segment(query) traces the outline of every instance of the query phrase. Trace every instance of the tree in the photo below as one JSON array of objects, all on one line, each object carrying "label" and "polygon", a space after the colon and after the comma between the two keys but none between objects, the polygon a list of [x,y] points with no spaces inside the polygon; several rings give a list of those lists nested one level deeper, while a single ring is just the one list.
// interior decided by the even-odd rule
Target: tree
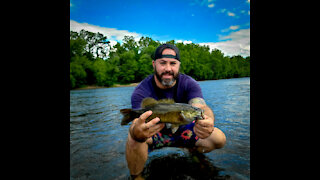
[{"label": "tree", "polygon": [[93,64],[92,68],[93,68],[94,75],[96,84],[100,86],[104,86],[106,84],[107,78],[107,65],[105,61],[100,58],[98,58]]},{"label": "tree", "polygon": [[135,76],[138,69],[137,61],[135,59],[135,52],[131,50],[120,55],[120,64],[119,68],[120,70],[119,74],[118,79],[120,83],[129,83],[136,82],[136,76]]},{"label": "tree", "polygon": [[84,30],[81,30],[79,34],[77,34],[73,32],[71,34],[73,39],[74,38],[80,38],[86,41],[86,43],[85,50],[89,60],[93,61],[96,58],[105,58],[107,53],[107,46],[106,41],[107,37],[100,33],[95,33]]},{"label": "tree", "polygon": [[138,82],[142,81],[145,77],[151,74],[152,74],[153,70],[152,61],[151,56],[148,54],[143,54],[138,61],[138,70],[136,76],[136,81]]}]

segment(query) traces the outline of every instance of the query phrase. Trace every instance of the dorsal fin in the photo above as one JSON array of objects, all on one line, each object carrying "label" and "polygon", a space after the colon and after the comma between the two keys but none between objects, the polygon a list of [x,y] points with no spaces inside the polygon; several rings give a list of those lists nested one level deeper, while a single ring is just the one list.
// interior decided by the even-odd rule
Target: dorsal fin
[{"label": "dorsal fin", "polygon": [[162,99],[157,102],[162,103],[169,104],[173,104],[176,102],[172,99]]},{"label": "dorsal fin", "polygon": [[149,97],[143,99],[141,104],[141,108],[143,108],[150,105],[156,104],[159,102],[153,98]]}]

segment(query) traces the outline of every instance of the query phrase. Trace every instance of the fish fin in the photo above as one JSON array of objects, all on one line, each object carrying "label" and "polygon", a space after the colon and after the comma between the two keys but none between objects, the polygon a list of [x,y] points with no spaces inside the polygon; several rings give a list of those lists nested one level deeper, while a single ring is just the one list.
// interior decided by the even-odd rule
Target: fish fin
[{"label": "fish fin", "polygon": [[171,129],[171,130],[173,134],[178,130],[179,126],[180,125],[172,124]]},{"label": "fish fin", "polygon": [[123,118],[121,122],[121,125],[126,125],[134,119],[133,115],[134,111],[133,113],[132,109],[121,109],[120,111],[124,117]]},{"label": "fish fin", "polygon": [[169,104],[173,104],[176,102],[172,99],[162,99],[157,102],[162,103]]},{"label": "fish fin", "polygon": [[158,101],[153,98],[149,97],[146,97],[148,98],[144,98],[142,101],[141,106],[143,108],[147,106],[153,105],[158,103]]}]

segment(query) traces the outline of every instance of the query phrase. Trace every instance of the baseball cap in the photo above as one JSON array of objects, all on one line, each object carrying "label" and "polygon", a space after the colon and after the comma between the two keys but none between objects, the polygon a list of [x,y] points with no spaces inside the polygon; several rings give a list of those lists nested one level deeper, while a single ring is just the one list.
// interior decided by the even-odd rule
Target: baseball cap
[{"label": "baseball cap", "polygon": [[[158,47],[157,48],[155,51],[153,60],[154,60],[162,58],[169,58],[178,59],[176,60],[180,61],[180,54],[179,49],[175,46],[171,44],[163,44]],[[162,53],[164,49],[169,49],[167,48],[174,50],[176,54],[176,56],[170,55],[165,55],[167,54],[162,55]]]}]

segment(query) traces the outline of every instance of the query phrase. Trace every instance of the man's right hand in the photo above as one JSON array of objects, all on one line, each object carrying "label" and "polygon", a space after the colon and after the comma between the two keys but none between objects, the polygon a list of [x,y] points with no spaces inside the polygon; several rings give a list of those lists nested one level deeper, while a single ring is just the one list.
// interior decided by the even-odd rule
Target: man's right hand
[{"label": "man's right hand", "polygon": [[138,142],[145,142],[146,140],[154,135],[164,128],[165,124],[163,123],[156,124],[161,120],[157,117],[153,119],[147,123],[145,122],[148,117],[152,114],[152,111],[148,111],[140,115],[140,117],[135,119],[129,129],[130,133],[129,133],[132,138],[133,139]]}]

